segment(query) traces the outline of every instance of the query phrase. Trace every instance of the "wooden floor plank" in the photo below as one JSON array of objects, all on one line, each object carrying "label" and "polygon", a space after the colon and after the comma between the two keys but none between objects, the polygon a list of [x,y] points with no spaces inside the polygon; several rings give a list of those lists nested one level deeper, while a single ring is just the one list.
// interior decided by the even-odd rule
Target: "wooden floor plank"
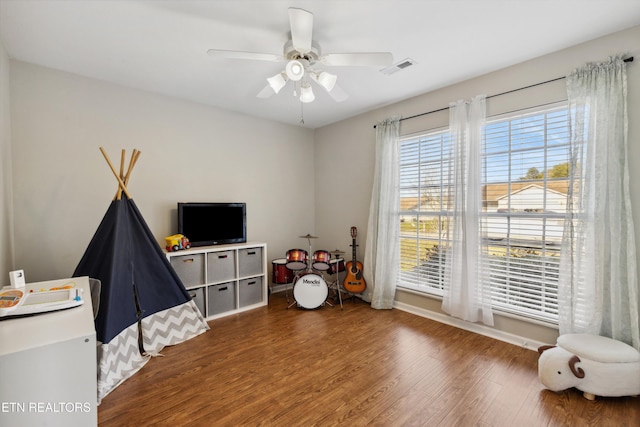
[{"label": "wooden floor plank", "polygon": [[537,379],[537,353],[397,310],[374,310],[361,301],[345,303],[344,308],[324,306],[314,310],[288,308],[284,293],[270,295],[269,306],[210,321],[211,330],[182,344],[164,349],[163,356],[152,359],[146,366],[103,399],[98,411],[100,427],[153,425],[170,426],[264,425],[269,426],[348,425],[405,426],[471,425],[488,426],[640,426],[640,398],[598,398],[595,402],[587,401],[576,389],[554,394],[544,389]]}]

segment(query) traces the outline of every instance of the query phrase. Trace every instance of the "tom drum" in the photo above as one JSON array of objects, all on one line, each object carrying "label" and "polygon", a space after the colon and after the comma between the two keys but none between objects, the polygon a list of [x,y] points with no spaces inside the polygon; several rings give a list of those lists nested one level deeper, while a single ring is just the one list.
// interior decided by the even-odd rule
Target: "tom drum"
[{"label": "tom drum", "polygon": [[295,271],[302,270],[307,268],[308,252],[304,250],[300,249],[289,249],[286,254],[286,267],[291,270]]},{"label": "tom drum", "polygon": [[330,274],[335,274],[346,271],[345,270],[345,264],[344,259],[340,258],[338,258],[330,260],[328,272]]},{"label": "tom drum", "polygon": [[308,309],[313,309],[318,307],[326,301],[328,294],[328,288],[323,278],[317,274],[311,273],[305,273],[296,280],[293,291],[295,301],[300,307]]},{"label": "tom drum", "polygon": [[280,259],[276,259],[272,261],[272,284],[285,284],[292,283],[294,278],[293,272],[286,267],[287,260],[284,258]]},{"label": "tom drum", "polygon": [[318,250],[314,252],[312,260],[312,265],[313,269],[320,271],[327,271],[330,267],[329,263],[331,256],[329,252],[324,250]]}]

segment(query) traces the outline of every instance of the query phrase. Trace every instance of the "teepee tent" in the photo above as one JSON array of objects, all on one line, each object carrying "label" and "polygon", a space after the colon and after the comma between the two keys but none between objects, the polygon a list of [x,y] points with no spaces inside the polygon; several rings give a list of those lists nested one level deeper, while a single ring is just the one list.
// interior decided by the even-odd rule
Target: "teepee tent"
[{"label": "teepee tent", "polygon": [[158,354],[165,346],[178,344],[207,331],[209,327],[155,240],[126,187],[134,165],[141,153],[134,149],[126,174],[124,173],[125,151],[122,151],[120,173],[117,173],[102,146],[101,151],[118,181],[118,190],[73,275],[90,277],[101,281],[100,303],[95,323],[98,346],[98,402],[121,383],[142,368],[151,357]]}]

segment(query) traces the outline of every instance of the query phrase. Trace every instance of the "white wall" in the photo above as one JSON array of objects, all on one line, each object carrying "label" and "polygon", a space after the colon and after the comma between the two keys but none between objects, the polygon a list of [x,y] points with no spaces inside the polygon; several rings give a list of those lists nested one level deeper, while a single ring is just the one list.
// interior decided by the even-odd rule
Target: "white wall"
[{"label": "white wall", "polygon": [[[588,62],[605,60],[608,56],[621,52],[635,56],[635,62],[628,65],[629,146],[631,194],[636,230],[640,230],[640,118],[640,25],[630,29],[480,77],[447,87],[316,130],[315,139],[316,167],[316,228],[321,245],[332,247],[335,243],[348,252],[348,225],[358,225],[360,232],[359,259],[363,258],[366,227],[373,174],[375,135],[373,127],[377,122],[396,115],[406,117],[447,107],[450,102],[480,94],[493,95],[567,75],[574,69]],[[562,80],[558,82],[488,99],[488,115],[494,115],[522,108],[565,99],[566,89]],[[558,332],[552,329],[524,324],[498,315],[495,328],[545,342],[554,342]],[[403,121],[400,133],[404,135],[448,125],[448,110]],[[395,300],[417,311],[441,314],[441,301],[398,290]],[[331,201],[339,209],[333,209],[328,205],[330,185],[325,185],[328,181],[341,189],[334,192]],[[424,73],[424,68],[416,67],[393,75],[388,78],[403,78],[403,73]],[[636,245],[640,249],[640,232],[636,232]],[[341,156],[330,156],[338,152]]]},{"label": "white wall", "polygon": [[126,148],[129,155],[135,147],[143,152],[128,185],[130,192],[158,242],[177,231],[176,206],[177,201],[225,201],[247,202],[247,240],[268,242],[268,259],[283,257],[286,250],[301,244],[298,236],[314,232],[314,195],[309,183],[313,178],[313,163],[299,160],[313,158],[313,131],[254,118],[185,101],[144,92],[16,61],[11,61],[11,107],[15,204],[16,266],[24,269],[28,281],[44,280],[67,277],[72,274],[116,191],[117,182],[98,149],[103,145],[115,164],[119,164],[121,148]]},{"label": "white wall", "polygon": [[315,207],[316,227],[318,238],[316,247],[328,250],[340,249],[345,252],[344,258],[349,261],[352,255],[350,229],[353,226],[357,227],[357,252],[358,260],[363,260],[375,155],[375,131],[370,117],[365,115],[316,130],[315,136],[316,142],[314,150],[315,168]]},{"label": "white wall", "polygon": [[[7,273],[13,269],[13,238],[12,215],[12,182],[11,149],[10,108],[10,71],[9,60],[1,40],[0,41],[0,163],[1,167],[0,176],[0,272],[3,276],[0,277],[7,278]],[[6,278],[0,281],[0,286],[5,282]]]}]

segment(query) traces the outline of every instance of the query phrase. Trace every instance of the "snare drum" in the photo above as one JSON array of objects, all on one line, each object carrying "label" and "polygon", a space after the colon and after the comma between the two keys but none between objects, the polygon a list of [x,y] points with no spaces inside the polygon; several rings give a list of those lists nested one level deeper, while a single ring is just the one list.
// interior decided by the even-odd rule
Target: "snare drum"
[{"label": "snare drum", "polygon": [[293,282],[293,272],[286,267],[286,259],[282,258],[283,259],[276,259],[272,261],[272,268],[273,266],[272,275],[272,284],[288,284]]},{"label": "snare drum", "polygon": [[338,258],[330,260],[329,265],[328,273],[330,274],[334,274],[342,272],[344,272],[346,268],[345,269],[345,264],[344,259],[340,258]]},{"label": "snare drum", "polygon": [[307,268],[308,252],[304,250],[300,249],[289,249],[286,254],[286,267],[291,270],[295,271],[302,270]]},{"label": "snare drum", "polygon": [[312,265],[313,269],[320,271],[325,271],[330,268],[329,263],[331,256],[329,252],[324,250],[318,250],[313,253]]},{"label": "snare drum", "polygon": [[323,278],[317,274],[311,273],[305,273],[297,278],[293,290],[294,298],[299,307],[309,309],[313,309],[318,307],[326,301],[328,294],[328,288]]}]

